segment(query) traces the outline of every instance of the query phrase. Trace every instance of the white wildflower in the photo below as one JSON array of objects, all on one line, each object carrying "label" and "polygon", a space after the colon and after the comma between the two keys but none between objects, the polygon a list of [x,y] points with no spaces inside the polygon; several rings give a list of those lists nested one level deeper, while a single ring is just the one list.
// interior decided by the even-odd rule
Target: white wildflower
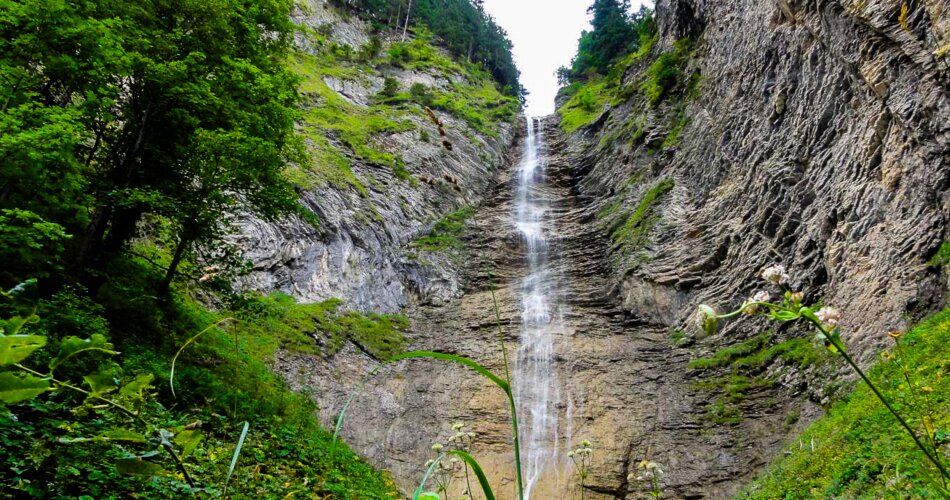
[{"label": "white wildflower", "polygon": [[464,424],[461,422],[454,422],[452,426],[452,430],[457,432],[464,428]]},{"label": "white wildflower", "polygon": [[761,276],[765,280],[775,284],[781,285],[788,284],[790,277],[783,266],[779,265],[774,265],[766,268],[762,271]]},{"label": "white wildflower", "polygon": [[444,448],[442,444],[438,443],[434,443],[431,447],[432,450],[438,453],[439,452]]},{"label": "white wildflower", "polygon": [[588,448],[591,447],[591,443],[589,440],[585,439],[581,441],[580,446],[584,448]]},{"label": "white wildflower", "polygon": [[814,314],[823,324],[833,326],[838,325],[840,318],[840,314],[836,308],[830,307],[823,307]]}]

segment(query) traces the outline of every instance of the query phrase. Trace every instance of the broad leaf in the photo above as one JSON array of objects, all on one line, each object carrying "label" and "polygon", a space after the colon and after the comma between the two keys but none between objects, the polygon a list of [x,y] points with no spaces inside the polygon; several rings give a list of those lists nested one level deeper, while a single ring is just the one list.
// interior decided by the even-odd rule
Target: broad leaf
[{"label": "broad leaf", "polygon": [[34,314],[30,314],[25,316],[15,316],[6,320],[1,323],[0,334],[11,336],[12,335],[16,335],[26,324],[38,321],[38,317]]},{"label": "broad leaf", "polygon": [[116,465],[117,471],[121,474],[129,475],[152,476],[165,476],[169,473],[159,465],[144,460],[139,457],[125,458],[117,460]]},{"label": "broad leaf", "polygon": [[32,399],[50,389],[50,385],[48,380],[31,375],[19,376],[11,372],[0,372],[0,402],[8,404],[13,404]]},{"label": "broad leaf", "polygon": [[70,444],[95,441],[142,443],[148,442],[146,437],[140,433],[135,432],[123,429],[118,429],[107,431],[97,436],[89,438],[69,438],[61,437],[58,441],[65,444]]},{"label": "broad leaf", "polygon": [[88,339],[80,339],[79,337],[71,336],[64,339],[60,345],[60,351],[54,359],[50,361],[49,366],[51,372],[71,357],[83,352],[92,351],[98,351],[113,355],[118,353],[112,349],[114,349],[112,344],[107,341],[106,337],[101,334],[94,334]]},{"label": "broad leaf", "polygon": [[195,430],[187,430],[181,432],[175,436],[173,441],[181,448],[181,457],[183,458],[192,454],[197,448],[200,442],[203,438],[202,432]]},{"label": "broad leaf", "polygon": [[90,392],[95,396],[101,396],[117,389],[118,387],[118,381],[113,370],[111,368],[98,373],[84,376],[83,379],[90,388]]},{"label": "broad leaf", "polygon": [[20,362],[36,350],[46,345],[46,337],[35,335],[8,335],[6,336],[0,336],[0,366],[4,366]]},{"label": "broad leaf", "polygon": [[143,434],[125,429],[117,429],[103,432],[100,436],[103,440],[112,441],[132,442],[141,443],[147,442],[147,438]]},{"label": "broad leaf", "polygon": [[126,400],[137,399],[142,397],[143,392],[149,388],[154,378],[154,375],[150,373],[140,375],[120,389],[119,394],[120,399]]}]

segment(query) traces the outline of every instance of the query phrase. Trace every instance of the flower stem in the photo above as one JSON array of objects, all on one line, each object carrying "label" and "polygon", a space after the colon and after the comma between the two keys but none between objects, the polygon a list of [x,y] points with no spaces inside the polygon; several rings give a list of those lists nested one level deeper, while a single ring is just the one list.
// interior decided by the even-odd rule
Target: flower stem
[{"label": "flower stem", "polygon": [[890,403],[854,361],[847,353],[844,349],[824,327],[821,322],[805,314],[806,318],[817,326],[827,340],[833,345],[846,361],[858,374],[861,378],[869,387],[875,395],[898,421],[912,438],[917,446],[937,468],[946,479],[950,479],[950,474],[937,457],[931,454],[905,420],[892,406]]}]

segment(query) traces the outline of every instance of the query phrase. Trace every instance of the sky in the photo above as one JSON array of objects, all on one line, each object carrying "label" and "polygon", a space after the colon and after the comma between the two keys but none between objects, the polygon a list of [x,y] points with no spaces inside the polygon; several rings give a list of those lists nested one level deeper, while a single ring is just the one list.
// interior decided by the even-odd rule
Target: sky
[{"label": "sky", "polygon": [[[591,28],[586,10],[593,0],[484,0],[485,8],[507,32],[513,44],[515,61],[521,73],[521,83],[530,92],[526,111],[529,116],[543,116],[554,112],[554,98],[558,88],[555,72],[560,65],[568,66],[576,51],[577,41],[582,31]],[[632,0],[633,11],[639,10],[641,3],[652,5],[649,1]]]}]

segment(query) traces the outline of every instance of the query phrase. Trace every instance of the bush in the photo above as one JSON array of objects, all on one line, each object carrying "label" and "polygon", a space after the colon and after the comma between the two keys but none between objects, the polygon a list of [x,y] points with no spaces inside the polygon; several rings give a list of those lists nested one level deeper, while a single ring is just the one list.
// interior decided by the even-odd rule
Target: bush
[{"label": "bush", "polygon": [[384,79],[384,84],[382,89],[380,92],[380,96],[387,98],[395,97],[399,90],[399,83],[395,78],[387,75]]}]

